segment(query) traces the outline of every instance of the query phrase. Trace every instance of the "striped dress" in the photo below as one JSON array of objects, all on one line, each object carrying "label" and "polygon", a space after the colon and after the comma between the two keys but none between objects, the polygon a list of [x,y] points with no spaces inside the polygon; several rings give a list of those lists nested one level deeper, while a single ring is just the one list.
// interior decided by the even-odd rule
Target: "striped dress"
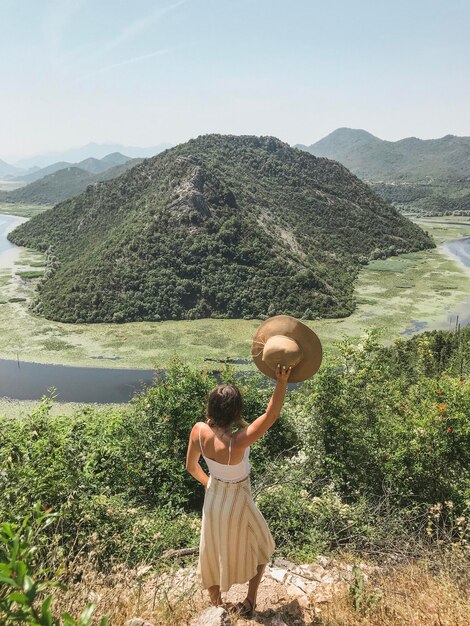
[{"label": "striped dress", "polygon": [[[199,553],[198,574],[201,585],[204,589],[217,585],[223,593],[234,584],[246,582],[255,576],[259,565],[269,563],[275,548],[274,541],[265,520],[253,501],[249,476],[238,482],[227,482],[214,477],[214,464],[228,467],[208,458],[212,471],[207,487],[204,501]],[[235,469],[236,465],[229,468]]]}]

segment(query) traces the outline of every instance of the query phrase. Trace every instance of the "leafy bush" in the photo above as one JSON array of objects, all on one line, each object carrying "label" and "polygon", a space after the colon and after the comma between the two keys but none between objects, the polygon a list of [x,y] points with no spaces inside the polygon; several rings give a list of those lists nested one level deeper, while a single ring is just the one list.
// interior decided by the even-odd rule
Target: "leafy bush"
[{"label": "leafy bush", "polygon": [[[64,612],[59,619],[53,616],[52,596],[48,592],[58,585],[38,559],[37,547],[42,543],[39,535],[53,520],[55,516],[42,513],[39,505],[34,507],[33,514],[26,517],[20,525],[5,523],[0,524],[0,617],[2,626],[12,626],[17,623],[32,626],[91,626],[95,605],[89,603],[77,620],[69,614]],[[98,625],[106,626],[108,620],[103,617]]]},{"label": "leafy bush", "polygon": [[[364,337],[361,343],[341,342],[338,357],[327,360],[315,378],[288,394],[281,419],[252,449],[254,491],[281,550],[302,559],[318,550],[348,545],[354,549],[386,544],[388,535],[402,538],[411,533],[426,534],[426,515],[430,508],[450,501],[455,520],[467,516],[466,504],[470,499],[470,328],[457,333],[428,333],[408,342],[400,341],[390,348],[381,348],[374,333]],[[166,375],[122,409],[81,408],[75,415],[54,417],[50,413],[51,400],[46,399],[28,415],[13,419],[0,418],[0,519],[19,524],[37,500],[61,515],[55,526],[47,528],[50,543],[64,559],[78,550],[92,552],[101,566],[115,559],[132,565],[146,561],[156,562],[170,548],[197,546],[203,490],[183,469],[188,436],[193,424],[204,418],[206,396],[217,381],[205,371],[197,371],[175,360]],[[245,418],[252,420],[264,411],[272,388],[265,379],[257,375],[238,379],[245,400]],[[440,517],[439,526],[452,538],[457,532],[454,522]],[[233,370],[222,373],[226,381],[234,380]],[[460,522],[460,533],[469,526]]]}]

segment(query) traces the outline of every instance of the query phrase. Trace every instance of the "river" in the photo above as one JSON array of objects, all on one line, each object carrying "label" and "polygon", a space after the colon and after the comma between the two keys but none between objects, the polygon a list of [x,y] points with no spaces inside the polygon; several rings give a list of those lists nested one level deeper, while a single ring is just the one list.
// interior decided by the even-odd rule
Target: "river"
[{"label": "river", "polygon": [[[128,401],[138,390],[152,382],[161,372],[149,370],[84,367],[44,364],[0,359],[0,396],[21,400],[36,400],[47,394],[49,389],[54,388],[58,400],[62,402],[103,403],[122,403]],[[7,234],[15,227],[27,219],[9,215],[0,215],[0,269],[12,268],[20,250],[6,239]],[[470,269],[470,237],[447,241],[443,246],[443,250],[464,266]],[[470,312],[467,306],[458,311],[461,325],[470,324]],[[427,321],[414,321],[414,326],[403,332],[407,335],[426,327]],[[448,311],[450,320],[452,313]]]}]

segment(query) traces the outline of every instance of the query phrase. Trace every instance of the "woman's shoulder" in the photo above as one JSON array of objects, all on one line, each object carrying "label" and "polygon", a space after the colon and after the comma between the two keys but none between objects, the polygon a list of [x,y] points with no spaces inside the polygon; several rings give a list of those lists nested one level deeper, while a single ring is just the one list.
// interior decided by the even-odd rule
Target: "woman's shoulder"
[{"label": "woman's shoulder", "polygon": [[191,435],[194,436],[198,437],[200,433],[204,433],[205,429],[205,428],[209,426],[204,422],[200,421],[193,425],[191,432]]},{"label": "woman's shoulder", "polygon": [[233,442],[233,446],[244,448],[248,447],[245,444],[247,426],[243,426],[233,433],[232,438]]}]

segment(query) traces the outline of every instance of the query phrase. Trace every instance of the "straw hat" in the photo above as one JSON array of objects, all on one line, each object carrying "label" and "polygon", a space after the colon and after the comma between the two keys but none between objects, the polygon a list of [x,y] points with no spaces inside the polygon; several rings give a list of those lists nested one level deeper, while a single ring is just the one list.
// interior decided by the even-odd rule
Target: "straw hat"
[{"label": "straw hat", "polygon": [[313,376],[319,368],[322,360],[322,347],[319,339],[315,332],[298,320],[290,316],[280,315],[268,319],[259,327],[254,337],[252,345],[252,354],[255,364],[261,372],[274,379],[276,378],[275,370],[278,364],[293,367],[288,382],[298,382],[303,381]]}]

